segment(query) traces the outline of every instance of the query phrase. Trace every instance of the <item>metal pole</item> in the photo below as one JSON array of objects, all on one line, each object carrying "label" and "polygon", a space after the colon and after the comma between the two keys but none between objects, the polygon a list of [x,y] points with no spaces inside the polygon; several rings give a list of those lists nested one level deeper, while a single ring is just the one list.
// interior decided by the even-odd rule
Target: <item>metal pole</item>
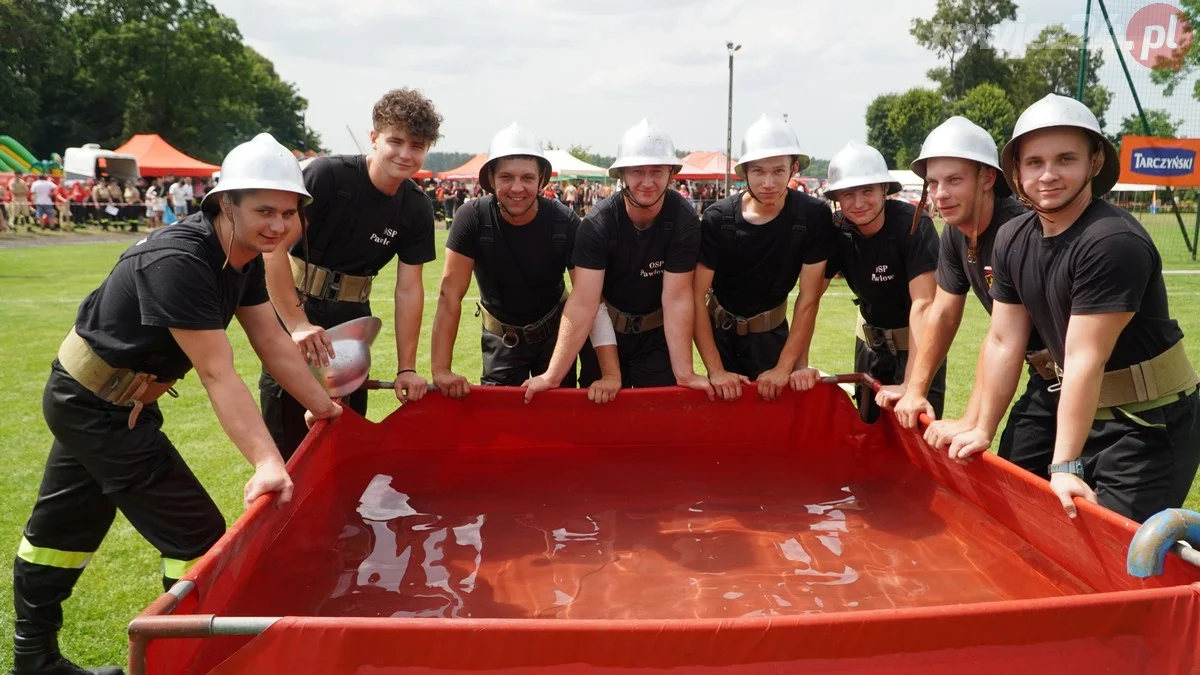
[{"label": "metal pole", "polygon": [[[1200,243],[1200,208],[1197,208],[1196,222],[1192,241]],[[1197,258],[1197,250],[1200,246],[1193,247],[1192,256],[1194,262]]]},{"label": "metal pole", "polygon": [[727,130],[726,161],[724,183],[726,198],[730,193],[730,184],[729,175],[731,168],[732,113],[733,96],[732,98],[734,54],[735,49],[732,42],[727,42],[729,75],[728,90]]},{"label": "metal pole", "polygon": [[1088,49],[1090,26],[1090,18],[1092,11],[1092,0],[1087,0],[1085,18],[1085,24],[1082,39],[1082,47],[1080,55],[1080,63],[1078,75],[1078,82],[1076,99],[1082,101],[1085,88],[1086,75],[1089,58]]},{"label": "metal pole", "polygon": [[[1124,54],[1124,48],[1118,40],[1111,22],[1104,0],[1097,0],[1105,21],[1115,50],[1118,56],[1142,123],[1144,133],[1148,136],[1152,135],[1145,113],[1130,73]],[[1195,260],[1198,247],[1192,241],[1183,220],[1172,190],[1170,186],[1165,186],[1166,192],[1187,248]]]}]

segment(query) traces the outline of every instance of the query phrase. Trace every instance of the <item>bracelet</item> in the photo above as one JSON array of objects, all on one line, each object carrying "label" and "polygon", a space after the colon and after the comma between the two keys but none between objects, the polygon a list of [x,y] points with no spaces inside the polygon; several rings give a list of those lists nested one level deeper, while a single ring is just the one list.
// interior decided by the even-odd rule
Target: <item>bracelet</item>
[{"label": "bracelet", "polygon": [[402,369],[397,371],[396,375],[398,376],[405,373],[416,373],[417,371],[413,369]]}]

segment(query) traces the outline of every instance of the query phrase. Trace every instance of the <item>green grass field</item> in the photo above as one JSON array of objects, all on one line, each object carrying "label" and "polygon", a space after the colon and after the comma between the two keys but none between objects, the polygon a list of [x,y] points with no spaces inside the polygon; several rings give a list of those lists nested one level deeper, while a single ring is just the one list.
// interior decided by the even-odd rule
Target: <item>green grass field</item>
[{"label": "green grass field", "polygon": [[[11,562],[34,499],[51,438],[40,412],[41,392],[59,342],[72,323],[79,301],[102,281],[123,248],[135,239],[130,235],[129,242],[0,249],[0,407],[3,411],[2,438],[9,468],[0,475],[0,559],[5,562],[0,589],[0,670],[6,671],[10,664],[12,619]],[[126,623],[160,593],[160,567],[157,554],[120,516],[66,606],[67,625],[61,637],[65,653],[83,665],[125,663]],[[242,487],[251,470],[222,432],[197,379],[193,375],[182,382],[180,399],[163,398],[165,429],[231,522],[240,515]],[[852,368],[854,309],[846,286],[837,280],[823,301],[812,353],[812,364],[828,372],[847,372]],[[987,327],[987,316],[973,299],[950,356],[947,415],[960,414],[971,386],[976,353]],[[1200,275],[1171,275],[1167,277],[1173,313],[1189,336],[1189,352],[1194,362],[1200,363]],[[456,369],[475,382],[479,380],[479,325],[468,298],[455,355]],[[446,231],[438,229],[439,260],[426,268],[424,276],[426,300],[419,369],[428,375],[428,343],[441,269],[440,250]],[[387,345],[393,344],[390,292],[374,302],[375,313],[385,319],[375,356],[378,373],[394,372],[395,355]],[[1185,250],[1173,220],[1151,228],[1169,253],[1168,267],[1198,268]],[[230,331],[240,372],[257,399],[258,362],[235,321]],[[397,407],[391,392],[373,393],[371,419],[381,419]],[[389,289],[394,283],[394,266],[382,273],[378,289]],[[1194,484],[1187,507],[1200,507],[1200,491]],[[1175,239],[1167,245],[1173,226]]]}]

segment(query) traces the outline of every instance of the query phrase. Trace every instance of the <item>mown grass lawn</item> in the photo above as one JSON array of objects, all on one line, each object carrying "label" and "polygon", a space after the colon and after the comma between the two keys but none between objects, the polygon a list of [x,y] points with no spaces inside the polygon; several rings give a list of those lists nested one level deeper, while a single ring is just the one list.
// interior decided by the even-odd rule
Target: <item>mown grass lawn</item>
[{"label": "mown grass lawn", "polygon": [[[10,665],[12,621],[11,562],[34,499],[51,438],[42,419],[40,401],[48,367],[81,299],[101,282],[124,247],[135,239],[131,235],[128,242],[0,249],[0,431],[7,469],[0,473],[0,553],[4,579],[0,584],[0,671]],[[82,664],[124,663],[127,621],[160,593],[158,555],[120,516],[66,606],[67,626],[62,637],[65,652]],[[179,399],[163,398],[166,430],[231,522],[241,513],[241,489],[251,470],[221,431],[198,380],[193,376],[181,383]],[[854,308],[846,285],[837,280],[823,301],[812,353],[812,363],[828,372],[848,372],[852,367]],[[971,387],[977,348],[986,330],[987,317],[977,302],[970,299],[963,327],[950,355],[947,415],[959,414]],[[1172,311],[1189,337],[1188,347],[1193,362],[1200,363],[1200,275],[1167,275]],[[456,369],[474,381],[479,381],[479,324],[473,313],[472,289],[464,307],[462,327],[455,354]],[[391,294],[384,290],[372,305],[385,322],[375,355],[378,373],[394,372]],[[418,369],[428,375],[428,341],[441,269],[441,259],[425,268],[425,316]],[[1164,248],[1168,267],[1194,268],[1172,220],[1152,227]],[[230,331],[239,370],[257,399],[258,364],[236,321]],[[381,419],[397,407],[391,393],[374,393],[370,418]],[[393,266],[384,271],[377,288],[389,289],[394,282]],[[1187,506],[1200,507],[1200,492],[1194,485]],[[438,229],[439,255],[446,231]]]}]

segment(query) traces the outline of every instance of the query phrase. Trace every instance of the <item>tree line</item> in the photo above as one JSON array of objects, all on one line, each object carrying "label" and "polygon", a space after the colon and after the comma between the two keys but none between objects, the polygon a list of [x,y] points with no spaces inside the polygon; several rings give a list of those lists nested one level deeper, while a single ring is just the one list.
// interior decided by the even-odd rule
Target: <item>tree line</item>
[{"label": "tree line", "polygon": [[282,80],[269,60],[245,44],[235,22],[204,0],[0,0],[0,133],[15,137],[40,158],[91,141],[112,149],[137,133],[156,133],[185,153],[216,164],[231,147],[265,130],[286,146],[301,150],[321,150],[321,139],[303,120],[308,103],[291,83]]},{"label": "tree line", "polygon": [[[901,93],[886,93],[873,100],[866,112],[868,143],[880,150],[892,168],[906,168],[919,154],[924,137],[950,115],[963,115],[990,132],[1000,146],[1010,138],[1018,117],[1025,108],[1050,93],[1074,97],[1078,88],[1082,38],[1069,32],[1061,23],[1047,26],[1027,45],[1023,55],[1011,55],[994,46],[995,29],[1002,21],[1015,19],[1017,6],[1013,0],[939,0],[933,17],[913,19],[909,32],[920,45],[933,51],[944,64],[926,72],[934,87],[917,87]],[[1081,99],[1096,115],[1106,130],[1114,128],[1105,119],[1114,93],[1102,83],[1099,73],[1105,62],[1102,48],[1089,49]],[[1190,49],[1182,69],[1164,68],[1155,70],[1154,80],[1174,88],[1200,67],[1200,50]],[[1175,137],[1182,121],[1161,110],[1146,110],[1152,135]],[[1123,134],[1145,134],[1141,120],[1135,113],[1123,119],[1110,134],[1116,143]],[[1193,21],[1200,12],[1200,0],[1182,0]],[[1200,81],[1193,94],[1200,100]]]}]

